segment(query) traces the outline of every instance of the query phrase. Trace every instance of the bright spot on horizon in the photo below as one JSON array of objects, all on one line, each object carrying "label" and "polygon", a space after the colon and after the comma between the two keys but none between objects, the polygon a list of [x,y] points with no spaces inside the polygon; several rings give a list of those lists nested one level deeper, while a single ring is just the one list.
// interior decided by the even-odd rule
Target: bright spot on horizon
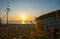
[{"label": "bright spot on horizon", "polygon": [[22,19],[25,19],[27,17],[25,16],[21,16]]},{"label": "bright spot on horizon", "polygon": [[26,16],[22,15],[24,16],[21,16],[22,20],[22,24],[26,24],[25,23]]},{"label": "bright spot on horizon", "polygon": [[22,21],[22,24],[25,24],[25,21]]}]

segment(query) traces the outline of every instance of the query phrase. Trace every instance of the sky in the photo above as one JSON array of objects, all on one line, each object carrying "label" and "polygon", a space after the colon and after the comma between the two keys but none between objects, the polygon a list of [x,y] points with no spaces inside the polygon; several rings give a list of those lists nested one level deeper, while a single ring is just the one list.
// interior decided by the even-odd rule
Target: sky
[{"label": "sky", "polygon": [[18,20],[18,21],[22,20],[21,16],[26,16],[26,19],[24,20],[34,20],[35,15],[37,17],[38,17],[42,15],[46,14],[53,11],[58,10],[60,9],[60,0],[0,0],[0,17],[4,20],[6,20],[6,10],[8,1],[9,1],[9,5],[10,11],[9,16],[9,20]]}]

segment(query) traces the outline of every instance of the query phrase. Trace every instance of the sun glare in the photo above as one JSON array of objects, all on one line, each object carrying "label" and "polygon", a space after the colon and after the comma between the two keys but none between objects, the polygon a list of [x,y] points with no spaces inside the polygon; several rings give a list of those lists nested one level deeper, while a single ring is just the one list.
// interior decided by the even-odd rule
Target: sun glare
[{"label": "sun glare", "polygon": [[22,24],[25,24],[24,20],[23,22],[22,20]]},{"label": "sun glare", "polygon": [[25,19],[27,17],[25,16],[21,16],[22,19]]},{"label": "sun glare", "polygon": [[26,24],[25,23],[26,16],[21,16],[22,20],[22,24]]}]

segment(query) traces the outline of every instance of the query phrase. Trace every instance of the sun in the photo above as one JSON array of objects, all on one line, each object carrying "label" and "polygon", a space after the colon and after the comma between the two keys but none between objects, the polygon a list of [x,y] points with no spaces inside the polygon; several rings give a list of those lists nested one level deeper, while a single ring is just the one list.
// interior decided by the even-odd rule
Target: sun
[{"label": "sun", "polygon": [[21,16],[22,19],[25,19],[27,17],[25,16]]},{"label": "sun", "polygon": [[22,20],[22,24],[26,24],[25,23],[26,16],[21,16]]}]

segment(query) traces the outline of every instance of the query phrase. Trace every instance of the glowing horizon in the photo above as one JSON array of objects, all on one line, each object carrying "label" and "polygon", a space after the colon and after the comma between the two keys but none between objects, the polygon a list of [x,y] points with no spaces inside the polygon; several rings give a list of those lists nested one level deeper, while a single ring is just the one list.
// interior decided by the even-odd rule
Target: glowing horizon
[{"label": "glowing horizon", "polygon": [[25,21],[22,21],[22,24],[25,24]]}]

